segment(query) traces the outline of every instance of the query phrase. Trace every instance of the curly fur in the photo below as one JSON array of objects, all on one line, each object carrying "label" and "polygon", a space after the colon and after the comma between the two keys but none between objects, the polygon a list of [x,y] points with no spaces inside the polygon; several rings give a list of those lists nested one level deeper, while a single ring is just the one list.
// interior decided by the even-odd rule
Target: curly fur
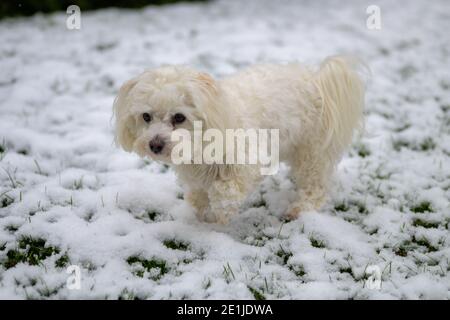
[{"label": "curly fur", "polygon": [[[221,80],[216,80],[206,74],[182,66],[168,66],[145,72],[123,84],[114,103],[114,113],[116,121],[116,141],[124,150],[170,163],[170,151],[173,146],[169,138],[174,128],[168,119],[176,112],[182,112],[188,119],[180,127],[193,131],[192,121],[202,121],[204,128],[216,128],[223,132],[229,128],[254,128],[279,129],[280,143],[280,160],[289,163],[298,188],[298,199],[290,206],[287,216],[296,218],[300,212],[320,208],[325,199],[327,186],[336,165],[351,142],[354,130],[361,127],[364,101],[364,84],[358,71],[362,64],[355,59],[336,55],[325,60],[317,71],[297,63],[285,65],[266,65],[254,66]],[[202,164],[182,164],[173,166],[187,193],[186,198],[196,210],[198,217],[203,220],[227,223],[232,216],[238,212],[240,204],[261,179],[256,165]],[[167,150],[161,154],[153,154],[147,145],[155,135],[162,137],[167,144]],[[141,116],[143,112],[151,112],[155,119],[149,124],[144,122]]]}]

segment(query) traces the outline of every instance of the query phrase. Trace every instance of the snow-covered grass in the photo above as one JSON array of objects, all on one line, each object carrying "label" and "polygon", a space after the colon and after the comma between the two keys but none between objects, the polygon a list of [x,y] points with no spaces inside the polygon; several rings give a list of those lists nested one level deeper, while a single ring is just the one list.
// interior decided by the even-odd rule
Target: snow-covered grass
[{"label": "snow-covered grass", "polygon": [[[176,299],[180,298],[333,299],[413,299],[450,298],[449,200],[450,196],[450,51],[449,47],[450,7],[448,1],[411,1],[407,4],[390,1],[365,2],[267,1],[217,1],[207,4],[184,4],[140,10],[104,10],[82,13],[82,30],[67,31],[64,14],[0,21],[0,298],[103,298]],[[373,75],[368,87],[366,115],[366,133],[357,139],[340,164],[328,204],[319,212],[306,213],[296,221],[286,222],[281,216],[294,195],[288,169],[283,167],[278,175],[267,178],[247,202],[243,211],[227,227],[197,222],[173,174],[167,167],[118,150],[112,143],[111,104],[121,83],[144,69],[166,64],[185,63],[220,76],[251,64],[270,61],[285,62],[295,60],[316,64],[329,54],[353,53],[363,58],[371,67]],[[381,7],[382,30],[366,29],[366,9],[372,3]],[[68,265],[81,266],[81,290],[69,290],[66,286]],[[365,283],[370,265],[377,265],[382,273],[381,289],[369,289]]]}]

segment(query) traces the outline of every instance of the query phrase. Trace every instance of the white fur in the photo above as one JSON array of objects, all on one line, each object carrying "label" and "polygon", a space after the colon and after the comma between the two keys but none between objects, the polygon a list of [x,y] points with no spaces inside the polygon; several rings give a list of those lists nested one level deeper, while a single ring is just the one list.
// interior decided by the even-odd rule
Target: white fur
[{"label": "white fur", "polygon": [[[364,84],[357,71],[361,64],[347,57],[337,56],[325,60],[317,72],[300,64],[254,66],[221,80],[215,80],[208,75],[185,67],[169,66],[147,71],[122,85],[114,104],[114,112],[116,120],[116,141],[124,150],[170,163],[170,151],[173,146],[170,142],[171,131],[180,127],[193,131],[192,121],[203,121],[204,128],[217,128],[223,131],[228,128],[249,128],[280,129],[280,160],[289,163],[298,188],[298,199],[291,206],[287,214],[292,218],[297,217],[300,212],[319,208],[324,201],[328,182],[345,149],[350,144],[354,130],[361,126],[364,101]],[[255,165],[186,164],[173,166],[186,190],[186,198],[196,210],[200,219],[227,223],[232,215],[238,212],[240,204],[261,178]],[[148,143],[157,134],[169,144],[163,154],[155,155],[149,150]],[[170,117],[177,112],[182,112],[188,120],[175,128],[170,122]],[[149,112],[154,116],[150,124],[142,120],[142,112]]]}]

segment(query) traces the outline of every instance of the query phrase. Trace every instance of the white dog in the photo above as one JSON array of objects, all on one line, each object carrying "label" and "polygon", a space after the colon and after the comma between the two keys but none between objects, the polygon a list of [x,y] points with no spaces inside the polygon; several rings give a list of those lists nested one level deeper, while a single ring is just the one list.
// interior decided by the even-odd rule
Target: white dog
[{"label": "white dog", "polygon": [[[320,208],[325,199],[327,186],[333,172],[345,149],[351,143],[353,132],[361,126],[364,101],[364,84],[358,71],[361,64],[350,58],[338,56],[326,59],[317,72],[297,63],[285,65],[267,65],[255,66],[220,80],[215,80],[209,75],[186,67],[168,66],[145,72],[122,85],[113,105],[116,122],[116,142],[126,151],[171,164],[171,152],[174,145],[171,139],[172,131],[181,128],[193,131],[193,121],[202,121],[204,128],[215,128],[224,131],[231,128],[279,128],[279,158],[290,165],[293,177],[298,187],[298,198],[289,208],[287,216],[294,219],[301,212]],[[173,167],[186,190],[186,198],[196,210],[199,219],[227,223],[231,217],[239,211],[240,205],[261,177],[255,165],[216,164],[180,164]]]}]

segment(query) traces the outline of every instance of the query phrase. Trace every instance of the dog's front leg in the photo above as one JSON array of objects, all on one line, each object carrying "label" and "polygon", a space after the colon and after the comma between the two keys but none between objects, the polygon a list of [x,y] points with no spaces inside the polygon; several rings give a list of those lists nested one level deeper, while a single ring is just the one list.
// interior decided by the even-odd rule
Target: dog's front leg
[{"label": "dog's front leg", "polygon": [[205,217],[207,209],[209,204],[208,195],[204,190],[191,190],[186,193],[186,199],[191,206],[195,209],[195,211],[197,218],[201,221],[206,221],[206,217]]},{"label": "dog's front leg", "polygon": [[211,212],[215,217],[217,222],[221,224],[227,224],[233,215],[237,214],[240,206],[242,202],[245,198],[245,192],[242,191],[242,187],[235,180],[229,179],[231,180],[220,180],[214,181],[208,191],[208,195],[210,204],[210,208]]}]

